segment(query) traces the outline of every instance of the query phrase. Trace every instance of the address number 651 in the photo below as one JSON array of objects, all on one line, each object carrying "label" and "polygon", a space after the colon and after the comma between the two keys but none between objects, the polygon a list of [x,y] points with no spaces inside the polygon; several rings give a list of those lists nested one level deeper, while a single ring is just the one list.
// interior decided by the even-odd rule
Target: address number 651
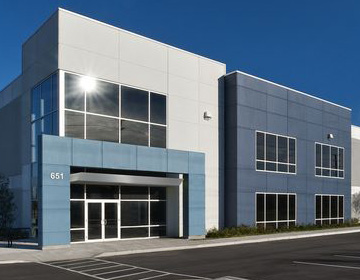
[{"label": "address number 651", "polygon": [[64,179],[64,173],[52,172],[50,174],[50,178],[53,180],[60,180]]}]

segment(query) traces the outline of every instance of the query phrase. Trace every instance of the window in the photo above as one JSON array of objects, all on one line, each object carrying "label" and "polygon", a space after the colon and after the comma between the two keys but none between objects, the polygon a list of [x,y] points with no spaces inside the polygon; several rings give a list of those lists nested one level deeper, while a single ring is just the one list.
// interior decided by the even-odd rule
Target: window
[{"label": "window", "polygon": [[114,118],[108,118],[100,116],[90,115],[86,115],[86,138],[88,139],[105,141],[114,142],[119,142],[119,120]]},{"label": "window", "polygon": [[256,132],[256,170],[261,171],[295,174],[296,172],[296,139],[290,137],[278,135],[262,132]]},{"label": "window", "polygon": [[[65,136],[76,138],[125,143],[128,144],[166,148],[166,96],[148,91],[97,80],[96,85],[91,91],[85,91],[81,85],[83,76],[65,73]],[[41,114],[41,107],[34,107],[37,114]],[[41,95],[41,91],[35,89],[34,95]]]},{"label": "window", "polygon": [[149,93],[145,91],[132,88],[123,86],[121,88],[121,114],[122,118],[124,118],[142,121],[149,122],[148,107],[148,103]]},{"label": "window", "polygon": [[287,194],[265,193],[256,193],[256,226],[263,228],[274,228],[294,226],[296,222],[296,194]]},{"label": "window", "polygon": [[119,117],[119,85],[101,81],[97,81],[95,89],[91,92],[86,94],[86,104],[87,112],[110,116]]},{"label": "window", "polygon": [[339,224],[344,222],[344,196],[340,195],[315,195],[315,221],[317,225],[330,224]]},{"label": "window", "polygon": [[344,148],[325,144],[319,143],[315,143],[315,176],[321,177],[344,178]]}]

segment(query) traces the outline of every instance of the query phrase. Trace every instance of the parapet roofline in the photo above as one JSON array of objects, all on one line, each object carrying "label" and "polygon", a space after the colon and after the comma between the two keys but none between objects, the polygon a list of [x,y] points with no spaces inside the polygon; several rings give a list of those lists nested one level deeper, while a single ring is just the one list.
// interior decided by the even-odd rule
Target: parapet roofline
[{"label": "parapet roofline", "polygon": [[225,76],[227,76],[231,75],[235,73],[238,73],[255,79],[271,84],[285,89],[290,90],[295,92],[306,96],[323,102],[339,107],[346,110],[352,111],[352,109],[323,99],[295,89],[279,84],[276,83],[250,74],[237,70],[231,72],[226,74]]},{"label": "parapet roofline", "polygon": [[153,39],[138,34],[106,23],[86,16],[67,10],[63,8],[59,7],[58,10],[61,11],[74,15],[93,22],[121,31],[150,41],[177,50],[193,55],[200,58],[205,59],[210,61],[221,65],[226,66],[226,64],[222,62],[217,61],[191,52],[173,46]]}]

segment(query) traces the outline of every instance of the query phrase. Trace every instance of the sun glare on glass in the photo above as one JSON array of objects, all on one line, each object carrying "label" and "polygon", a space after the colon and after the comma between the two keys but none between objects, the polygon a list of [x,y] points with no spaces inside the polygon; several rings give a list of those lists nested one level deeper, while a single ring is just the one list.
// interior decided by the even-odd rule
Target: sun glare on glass
[{"label": "sun glare on glass", "polygon": [[82,77],[80,81],[80,85],[84,91],[89,92],[95,90],[96,86],[96,82],[95,79],[91,78],[92,77],[88,77],[84,76],[86,77]]}]

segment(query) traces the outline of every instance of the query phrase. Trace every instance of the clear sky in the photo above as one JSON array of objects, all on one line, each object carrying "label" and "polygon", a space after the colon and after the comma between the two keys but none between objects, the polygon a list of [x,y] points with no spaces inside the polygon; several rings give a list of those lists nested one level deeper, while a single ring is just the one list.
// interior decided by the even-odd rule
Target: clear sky
[{"label": "clear sky", "polygon": [[21,72],[21,45],[59,6],[64,8],[198,54],[226,63],[228,72],[237,69],[305,92],[348,107],[353,108],[353,123],[360,125],[360,22],[360,0],[200,0],[0,0],[0,90]]}]

